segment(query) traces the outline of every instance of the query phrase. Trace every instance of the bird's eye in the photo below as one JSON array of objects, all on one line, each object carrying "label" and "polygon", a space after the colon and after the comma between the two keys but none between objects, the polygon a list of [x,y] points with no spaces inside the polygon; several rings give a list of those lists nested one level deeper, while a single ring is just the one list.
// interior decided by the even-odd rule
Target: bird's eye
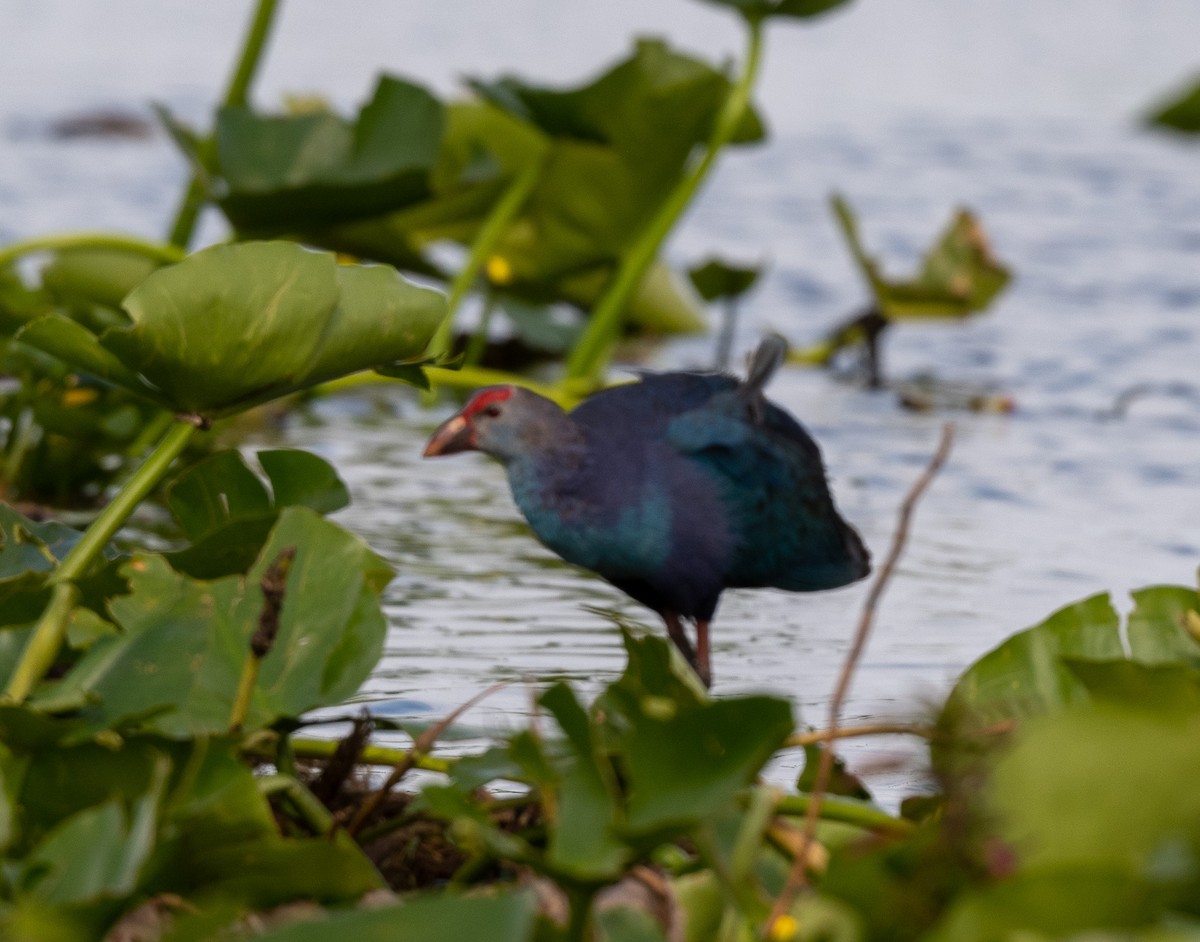
[{"label": "bird's eye", "polygon": [[496,417],[500,415],[501,411],[500,406],[493,404],[485,407],[482,411],[483,416]]}]

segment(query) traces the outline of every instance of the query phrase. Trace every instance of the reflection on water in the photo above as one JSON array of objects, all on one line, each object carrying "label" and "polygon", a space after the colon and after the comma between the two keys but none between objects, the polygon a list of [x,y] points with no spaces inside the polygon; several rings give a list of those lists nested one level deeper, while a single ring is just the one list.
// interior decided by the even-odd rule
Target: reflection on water
[{"label": "reflection on water", "polygon": [[[729,157],[670,250],[682,262],[719,250],[739,260],[770,259],[771,272],[748,306],[737,344],[747,350],[768,327],[803,343],[862,303],[864,296],[825,206],[830,189],[845,191],[860,213],[866,240],[895,272],[910,266],[959,201],[976,210],[1018,280],[993,311],[964,325],[906,326],[887,339],[884,365],[895,376],[933,369],[946,378],[995,381],[1018,402],[1012,416],[961,416],[953,458],[918,510],[908,551],[886,596],[845,719],[918,717],[964,665],[1010,634],[1082,595],[1158,582],[1192,582],[1200,555],[1200,407],[1190,383],[1200,383],[1200,149],[1136,130],[1133,110],[1194,66],[1190,6],[1104,0],[1112,16],[1094,16],[1094,3],[1021,4],[1022,14],[991,4],[958,4],[951,20],[972,8],[969,50],[950,43],[938,54],[935,3],[859,4],[849,16],[812,30],[781,30],[769,47],[765,94],[779,134],[767,150]],[[532,540],[512,505],[501,470],[478,455],[434,464],[419,459],[423,439],[448,408],[425,414],[405,390],[386,388],[355,402],[321,402],[270,441],[311,448],[337,463],[356,500],[340,518],[398,567],[386,599],[391,628],[386,658],[362,696],[397,715],[441,715],[496,679],[514,682],[471,716],[484,731],[511,729],[530,708],[528,681],[567,677],[592,693],[624,663],[612,612],[660,631],[655,618],[594,577],[564,566]],[[70,108],[159,95],[164,75],[175,76],[162,94],[197,118],[228,58],[228,31],[241,27],[243,4],[223,1],[185,30],[150,13],[136,36],[154,55],[106,67],[102,26],[66,45],[51,41],[69,20],[52,3],[11,5],[0,14],[0,37],[19,35],[8,19],[21,6],[22,49],[0,59],[29,71],[29,101],[0,101],[0,241],[57,229],[110,227],[154,235],[166,228],[184,170],[165,143],[58,143],[23,131]],[[328,89],[342,103],[361,99],[377,66],[398,66],[369,44],[405,40],[406,69],[435,77],[433,60],[487,73],[519,63],[534,75],[570,76],[619,52],[632,22],[672,17],[684,41],[708,49],[729,47],[727,21],[700,4],[581,4],[570,13],[596,28],[563,33],[566,6],[530,1],[513,48],[492,41],[509,27],[489,19],[484,33],[446,28],[439,4],[409,12],[421,30],[347,32],[366,45],[357,58],[327,44],[318,5],[290,4],[264,88]],[[786,370],[769,392],[804,421],[822,444],[839,504],[880,559],[888,547],[898,503],[935,446],[941,417],[902,413],[890,394],[865,392],[817,374]],[[819,725],[867,588],[862,585],[812,596],[763,590],[727,593],[714,626],[716,694],[765,690],[794,696],[803,722]],[[706,365],[711,341],[699,338],[666,346],[657,366]],[[1088,42],[1069,31],[1021,26],[1054,15],[1087,29]],[[546,52],[546,69],[513,52],[521,42]],[[910,782],[918,772],[902,768],[881,776],[891,786]],[[1109,415],[1123,393],[1141,387],[1121,419]],[[901,69],[897,50],[909,50],[921,68]],[[1009,62],[1013,80],[985,94]]]}]

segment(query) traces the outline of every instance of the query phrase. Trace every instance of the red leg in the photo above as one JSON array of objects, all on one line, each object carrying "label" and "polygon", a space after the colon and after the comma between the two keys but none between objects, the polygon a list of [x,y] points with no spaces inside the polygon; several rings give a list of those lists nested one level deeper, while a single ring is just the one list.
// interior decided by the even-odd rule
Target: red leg
[{"label": "red leg", "polygon": [[711,687],[712,677],[710,660],[709,621],[696,620],[696,643],[697,672],[700,679],[706,688]]},{"label": "red leg", "polygon": [[676,646],[690,666],[699,673],[699,668],[696,653],[685,631],[682,620],[676,612],[665,611],[661,613],[664,620],[670,639]]}]

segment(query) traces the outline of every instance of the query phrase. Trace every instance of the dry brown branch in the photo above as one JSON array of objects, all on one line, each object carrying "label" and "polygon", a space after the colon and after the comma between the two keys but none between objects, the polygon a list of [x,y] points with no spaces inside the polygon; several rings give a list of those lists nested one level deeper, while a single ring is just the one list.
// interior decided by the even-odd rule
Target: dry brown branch
[{"label": "dry brown branch", "polygon": [[[943,427],[939,445],[922,475],[914,482],[899,510],[897,526],[889,552],[879,569],[868,593],[853,642],[845,660],[830,705],[827,735],[838,733],[838,719],[855,670],[865,648],[873,623],[876,608],[902,554],[907,538],[912,516],[919,499],[947,459],[954,438],[954,426],[947,422]],[[807,849],[813,842],[820,817],[821,803],[833,769],[834,754],[832,749],[824,749],[821,755],[806,819],[802,848],[796,855],[786,884],[773,906],[765,926],[767,935],[778,917],[789,911],[797,895],[807,884],[806,871]]]}]

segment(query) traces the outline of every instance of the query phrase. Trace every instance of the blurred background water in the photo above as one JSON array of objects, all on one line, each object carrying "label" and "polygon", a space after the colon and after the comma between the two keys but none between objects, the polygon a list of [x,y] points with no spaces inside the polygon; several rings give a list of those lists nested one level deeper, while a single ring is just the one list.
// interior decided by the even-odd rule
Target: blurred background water
[{"label": "blurred background water", "polygon": [[[669,249],[685,265],[713,252],[771,266],[739,324],[739,352],[769,328],[809,342],[867,298],[826,208],[831,189],[846,192],[890,272],[908,271],[957,204],[975,209],[1017,280],[991,311],[963,325],[904,326],[886,339],[886,369],[898,378],[933,369],[943,378],[993,382],[1017,402],[1013,415],[960,415],[953,458],[920,507],[908,551],[887,595],[844,719],[920,718],[970,660],[1062,605],[1096,591],[1112,591],[1123,608],[1129,590],[1152,583],[1194,583],[1200,544],[1200,145],[1143,129],[1139,114],[1200,68],[1200,11],[1192,0],[1016,0],[1002,5],[979,0],[864,0],[814,25],[771,27],[759,100],[773,133],[765,148],[729,152]],[[478,455],[434,464],[419,459],[423,439],[451,405],[426,412],[407,389],[381,389],[315,404],[260,440],[312,449],[336,463],[355,497],[340,519],[398,567],[386,599],[391,626],[386,658],[362,694],[378,710],[399,717],[440,715],[498,678],[516,681],[471,714],[478,729],[500,732],[520,724],[538,680],[567,677],[591,694],[624,663],[614,612],[659,630],[650,616],[600,581],[563,565],[533,541],[512,505],[500,470]],[[103,107],[145,112],[152,99],[201,124],[221,89],[250,9],[242,0],[181,5],[138,0],[7,0],[0,8],[0,242],[61,230],[107,229],[163,236],[187,172],[166,139],[57,141],[46,132],[55,119]],[[345,112],[361,104],[381,69],[414,77],[449,95],[462,75],[513,71],[543,81],[582,81],[627,51],[633,34],[656,33],[713,61],[740,53],[740,30],[725,11],[686,0],[516,0],[506,3],[286,2],[255,91],[256,103],[275,107],[286,93],[320,93]],[[794,368],[775,380],[771,395],[800,417],[822,444],[839,503],[880,560],[888,548],[898,503],[934,447],[943,416],[903,412],[890,392],[874,393]],[[863,585],[808,597],[770,591],[727,593],[715,626],[716,694],[763,690],[794,697],[802,721],[819,726],[867,588]],[[848,744],[850,760],[893,796],[919,783],[921,773],[888,742]],[[676,341],[653,353],[656,367],[707,366],[711,337]],[[1119,419],[1109,414],[1123,392],[1145,391]],[[201,230],[209,242],[224,232],[213,216]]]}]

